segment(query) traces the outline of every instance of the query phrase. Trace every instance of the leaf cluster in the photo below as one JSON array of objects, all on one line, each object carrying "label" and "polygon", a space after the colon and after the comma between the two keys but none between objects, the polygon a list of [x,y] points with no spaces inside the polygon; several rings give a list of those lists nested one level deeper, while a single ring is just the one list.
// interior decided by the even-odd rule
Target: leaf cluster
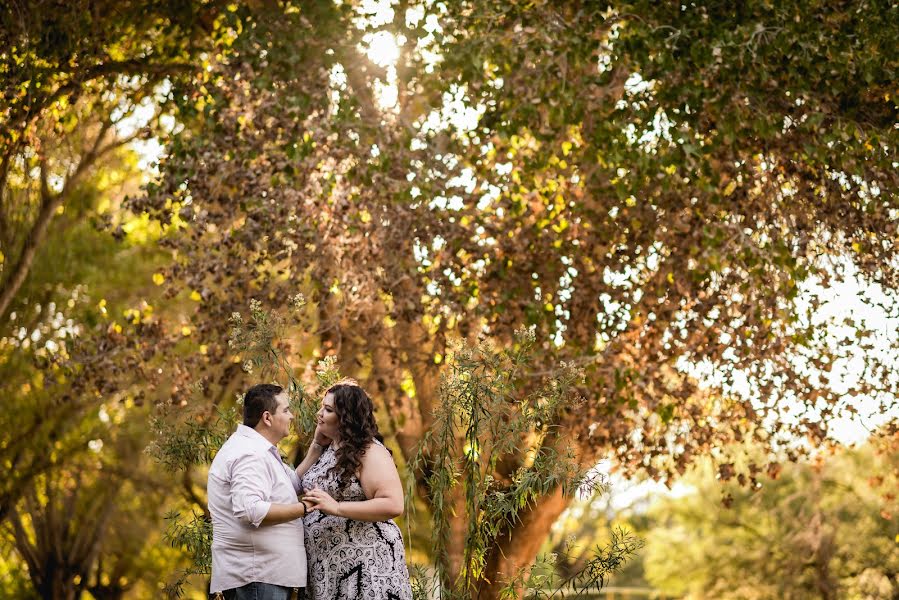
[{"label": "leaf cluster", "polygon": [[[432,428],[426,433],[410,466],[413,471],[422,471],[432,514],[434,544],[443,593],[467,594],[480,581],[496,575],[484,572],[490,557],[499,551],[499,543],[519,522],[521,512],[541,498],[557,490],[570,497],[588,481],[574,454],[560,443],[556,423],[559,413],[574,409],[581,401],[575,387],[583,375],[568,364],[546,378],[543,384],[526,392],[535,337],[532,330],[522,329],[511,347],[498,349],[485,341],[476,347],[457,346],[450,358],[447,371],[441,382],[440,403],[436,409]],[[466,524],[462,561],[457,580],[450,585],[446,568],[452,520],[462,517]],[[456,513],[461,507],[465,516]]]}]

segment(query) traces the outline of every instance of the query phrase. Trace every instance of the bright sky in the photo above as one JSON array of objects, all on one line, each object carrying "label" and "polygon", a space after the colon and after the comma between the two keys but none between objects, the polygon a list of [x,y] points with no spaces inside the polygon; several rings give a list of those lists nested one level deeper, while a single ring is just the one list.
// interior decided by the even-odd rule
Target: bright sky
[{"label": "bright sky", "polygon": [[[895,290],[886,290],[881,286],[868,284],[862,281],[857,271],[848,262],[845,266],[846,278],[841,281],[835,281],[826,289],[813,281],[805,283],[798,301],[802,313],[808,297],[815,295],[826,301],[815,314],[813,323],[827,329],[831,346],[838,344],[839,340],[851,334],[850,328],[837,324],[847,317],[857,322],[863,322],[876,334],[874,350],[853,349],[853,358],[835,365],[831,374],[830,387],[839,393],[849,389],[864,376],[865,352],[888,363],[896,360],[892,350],[899,342],[899,316],[890,316],[882,306],[899,307],[899,293]],[[834,424],[834,437],[845,443],[861,442],[875,429],[892,418],[899,418],[899,406],[888,413],[880,413],[878,400],[870,397],[854,398],[853,403],[859,412],[856,417],[844,416],[837,419]]]}]

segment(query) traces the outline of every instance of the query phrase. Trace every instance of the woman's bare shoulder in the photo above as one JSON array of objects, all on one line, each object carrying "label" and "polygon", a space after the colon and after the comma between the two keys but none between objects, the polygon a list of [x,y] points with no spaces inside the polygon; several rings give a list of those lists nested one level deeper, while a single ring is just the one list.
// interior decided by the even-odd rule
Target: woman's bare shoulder
[{"label": "woman's bare shoulder", "polygon": [[375,439],[370,442],[365,451],[362,457],[363,464],[368,463],[377,463],[381,464],[386,461],[393,463],[392,455],[383,443]]}]

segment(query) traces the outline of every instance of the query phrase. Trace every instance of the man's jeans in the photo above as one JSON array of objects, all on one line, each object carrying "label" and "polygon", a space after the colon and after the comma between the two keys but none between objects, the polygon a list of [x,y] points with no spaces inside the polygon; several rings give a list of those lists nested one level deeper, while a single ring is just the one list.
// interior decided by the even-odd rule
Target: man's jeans
[{"label": "man's jeans", "polygon": [[265,583],[253,582],[237,588],[222,591],[225,600],[289,600],[293,588],[291,588]]}]

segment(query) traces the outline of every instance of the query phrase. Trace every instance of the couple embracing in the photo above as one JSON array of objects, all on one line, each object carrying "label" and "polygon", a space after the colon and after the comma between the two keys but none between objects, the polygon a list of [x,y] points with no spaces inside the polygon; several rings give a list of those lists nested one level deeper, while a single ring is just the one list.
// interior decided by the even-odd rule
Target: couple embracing
[{"label": "couple embracing", "polygon": [[320,405],[314,439],[297,469],[284,463],[275,445],[289,434],[292,418],[287,393],[279,385],[256,385],[245,394],[243,422],[216,455],[208,476],[208,503],[213,525],[211,593],[221,593],[226,600],[289,600],[294,587],[305,600],[367,599],[411,600],[411,590],[400,530],[392,519],[403,512],[403,492],[397,469],[383,441],[374,418],[372,400],[356,383],[337,383],[326,392]]}]

